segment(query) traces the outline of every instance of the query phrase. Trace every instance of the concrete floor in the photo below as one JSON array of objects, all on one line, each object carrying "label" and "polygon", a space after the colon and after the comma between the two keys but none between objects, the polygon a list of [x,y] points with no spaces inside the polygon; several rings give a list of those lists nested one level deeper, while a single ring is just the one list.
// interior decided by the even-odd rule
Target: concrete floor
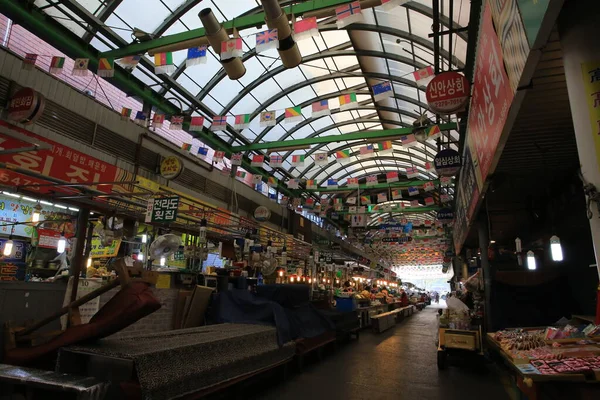
[{"label": "concrete floor", "polygon": [[292,374],[288,380],[261,393],[257,399],[270,400],[318,400],[322,399],[367,400],[391,399],[430,400],[465,400],[486,398],[485,400],[505,400],[510,398],[493,367],[486,364],[478,356],[475,363],[453,363],[446,370],[438,371],[436,354],[437,324],[437,304],[410,317],[389,331],[376,335],[367,330],[361,332],[360,339],[339,347],[337,353],[328,355],[320,362],[308,362],[303,372]]}]

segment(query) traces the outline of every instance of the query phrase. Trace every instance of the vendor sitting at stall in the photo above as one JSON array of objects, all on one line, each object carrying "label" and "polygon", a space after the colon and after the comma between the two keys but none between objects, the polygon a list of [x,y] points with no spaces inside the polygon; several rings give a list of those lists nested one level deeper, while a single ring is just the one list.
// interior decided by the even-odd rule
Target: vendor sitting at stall
[{"label": "vendor sitting at stall", "polygon": [[352,292],[354,291],[351,285],[350,281],[345,281],[343,285],[343,292]]},{"label": "vendor sitting at stall", "polygon": [[405,307],[409,305],[409,299],[405,291],[403,289],[401,292],[400,299],[400,303],[402,307]]}]

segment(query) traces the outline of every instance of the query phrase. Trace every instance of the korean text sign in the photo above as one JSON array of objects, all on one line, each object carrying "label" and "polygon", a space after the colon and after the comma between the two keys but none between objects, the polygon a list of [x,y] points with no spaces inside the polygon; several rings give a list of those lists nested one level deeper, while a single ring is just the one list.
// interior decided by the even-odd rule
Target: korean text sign
[{"label": "korean text sign", "polygon": [[582,64],[582,71],[587,100],[590,116],[591,127],[596,149],[596,155],[599,168],[600,170],[600,61]]},{"label": "korean text sign", "polygon": [[168,223],[176,221],[179,204],[179,196],[168,196],[164,197],[154,198],[149,200],[146,215],[145,222]]},{"label": "korean text sign", "polygon": [[[108,163],[92,157],[56,142],[42,137],[3,121],[0,121],[0,149],[4,150],[31,147],[31,144],[11,137],[2,135],[2,131],[7,131],[18,136],[22,136],[32,142],[41,142],[49,144],[52,148],[44,150],[6,154],[0,155],[0,162],[28,170],[35,173],[73,183],[111,182],[116,179],[118,168]],[[0,170],[0,183],[17,186],[22,185],[45,184],[49,181],[27,176],[8,169]],[[30,187],[26,189],[44,193],[61,189],[56,187]],[[112,189],[111,185],[98,186],[97,190],[109,193]]]},{"label": "korean text sign", "polygon": [[467,131],[467,139],[471,141],[475,165],[478,165],[477,174],[478,182],[481,188],[490,170],[502,132],[506,122],[509,109],[513,99],[513,93],[504,66],[501,47],[492,22],[490,7],[486,5],[481,24],[481,30],[477,53],[475,72],[475,81],[473,87]]}]

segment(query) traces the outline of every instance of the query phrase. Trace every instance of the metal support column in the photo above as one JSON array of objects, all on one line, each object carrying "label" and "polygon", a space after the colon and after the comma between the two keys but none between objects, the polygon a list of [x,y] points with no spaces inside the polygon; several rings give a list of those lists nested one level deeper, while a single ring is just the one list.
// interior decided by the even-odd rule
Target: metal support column
[{"label": "metal support column", "polygon": [[89,215],[90,214],[90,210],[86,208],[81,208],[77,216],[76,242],[75,249],[72,250],[74,254],[70,268],[70,272],[73,277],[73,285],[71,293],[70,300],[72,302],[76,300],[79,277],[82,269],[82,265],[84,262],[84,250],[86,241]]},{"label": "metal support column", "polygon": [[489,234],[487,218],[485,210],[480,210],[477,226],[479,242],[481,264],[484,281],[485,299],[484,308],[485,318],[485,323],[486,331],[492,331],[493,327],[493,313],[491,305],[492,292],[493,288],[493,271],[488,258]]}]

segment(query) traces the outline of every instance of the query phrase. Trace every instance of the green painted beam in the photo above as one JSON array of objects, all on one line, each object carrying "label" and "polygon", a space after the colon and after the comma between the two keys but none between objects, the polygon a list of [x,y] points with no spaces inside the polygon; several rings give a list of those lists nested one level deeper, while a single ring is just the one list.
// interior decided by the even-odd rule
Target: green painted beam
[{"label": "green painted beam", "polygon": [[422,180],[416,180],[414,181],[401,182],[391,183],[384,183],[370,186],[364,185],[359,185],[359,188],[353,188],[343,187],[333,188],[311,189],[304,189],[303,191],[311,193],[316,193],[347,192],[359,190],[383,189],[392,188],[390,189],[398,188],[419,187],[423,186],[426,182],[432,182],[435,184],[439,184],[439,180],[426,181]]},{"label": "green painted beam", "polygon": [[[42,38],[51,45],[72,58],[89,58],[89,70],[94,71],[97,67],[98,61],[102,56],[91,47],[48,16],[34,7],[27,5],[24,1],[6,0],[0,0],[0,9],[2,13],[37,36]],[[163,97],[149,88],[130,73],[116,66],[114,77],[105,79],[131,96],[137,97],[167,114],[178,114],[180,111]],[[229,145],[211,132],[203,131],[201,132],[189,132],[195,137],[215,149],[225,151],[228,157],[234,153]],[[265,170],[250,166],[250,160],[244,159],[242,166],[248,172],[265,176],[269,175]],[[286,187],[280,185],[277,190],[288,195],[293,195]]]},{"label": "green painted beam", "polygon": [[[206,35],[204,27],[188,31],[162,37],[140,43],[135,43],[122,48],[109,51],[102,53],[102,57],[114,58],[116,59],[131,55],[143,54],[152,49],[202,37]],[[314,0],[282,8],[287,15],[301,16],[305,13],[335,7],[341,4],[349,3],[352,0]],[[265,12],[237,18],[222,23],[223,27],[229,31],[234,28],[240,31],[251,28],[262,27],[265,23]]]},{"label": "green painted beam", "polygon": [[[386,138],[410,134],[413,133],[413,128],[394,128],[396,129],[376,130],[369,130],[352,132],[341,135],[332,135],[291,140],[280,141],[259,143],[254,143],[243,146],[236,146],[231,149],[235,152],[239,152],[255,150],[264,150],[302,146],[307,146],[315,144],[320,144],[337,143],[347,141],[370,139],[380,139],[385,140]],[[457,123],[438,124],[441,131],[456,129]]]}]

